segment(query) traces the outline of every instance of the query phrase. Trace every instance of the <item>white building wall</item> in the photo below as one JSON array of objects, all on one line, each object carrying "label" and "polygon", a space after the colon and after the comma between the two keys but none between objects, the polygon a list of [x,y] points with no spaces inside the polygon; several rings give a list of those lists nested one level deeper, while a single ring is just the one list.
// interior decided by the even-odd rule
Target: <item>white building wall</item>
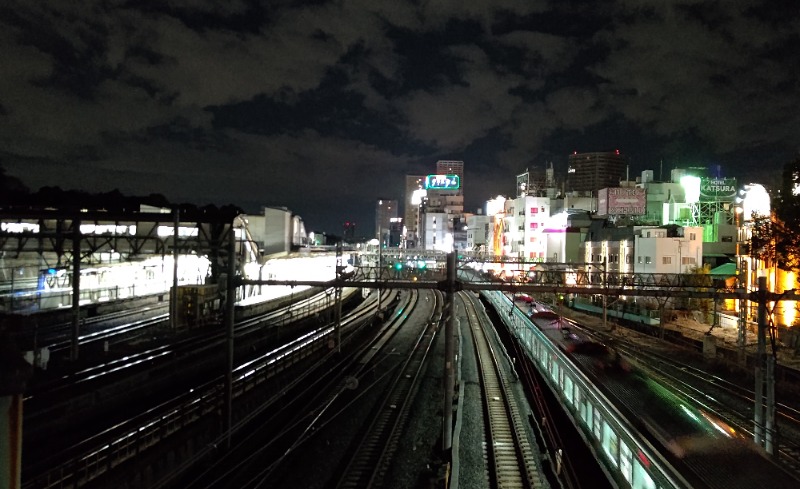
[{"label": "white building wall", "polygon": [[245,216],[248,222],[248,229],[252,237],[258,244],[263,253],[267,255],[281,253],[288,253],[291,249],[291,245],[294,231],[292,223],[292,213],[288,209],[280,208],[263,208],[263,215],[249,215]]},{"label": "white building wall", "polygon": [[425,229],[424,236],[424,249],[429,250],[433,250],[452,251],[453,244],[452,235],[452,219],[451,215],[444,213],[425,213],[424,225]]},{"label": "white building wall", "polygon": [[491,233],[491,217],[484,215],[470,215],[466,220],[468,228],[467,235],[467,250],[474,251],[481,249],[485,251],[487,242]]},{"label": "white building wall", "polygon": [[563,201],[563,210],[583,210],[591,212],[597,212],[597,197],[577,196],[566,195]]},{"label": "white building wall", "polygon": [[548,236],[544,233],[545,225],[551,215],[551,199],[546,197],[527,196],[516,200],[521,200],[520,205],[524,214],[523,229],[524,227],[523,244],[524,248],[523,252],[526,259],[531,259],[541,261],[549,261],[548,254]]},{"label": "white building wall", "polygon": [[635,236],[635,254],[634,273],[688,273],[702,264],[702,227],[683,227],[683,237],[666,237],[666,229],[660,228],[645,228],[641,230],[642,236]]}]

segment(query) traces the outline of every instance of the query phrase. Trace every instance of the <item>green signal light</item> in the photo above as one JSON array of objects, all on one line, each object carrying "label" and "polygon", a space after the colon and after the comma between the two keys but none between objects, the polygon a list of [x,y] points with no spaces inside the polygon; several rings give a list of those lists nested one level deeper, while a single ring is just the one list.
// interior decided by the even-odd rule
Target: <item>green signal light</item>
[{"label": "green signal light", "polygon": [[401,270],[403,267],[402,263],[399,262],[394,264],[394,268],[397,270]]}]

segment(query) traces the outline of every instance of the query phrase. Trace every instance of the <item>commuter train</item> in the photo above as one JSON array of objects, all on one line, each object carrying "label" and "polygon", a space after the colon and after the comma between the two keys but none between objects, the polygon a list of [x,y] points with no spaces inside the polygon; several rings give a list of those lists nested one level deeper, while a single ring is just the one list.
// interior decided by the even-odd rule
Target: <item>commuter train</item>
[{"label": "commuter train", "polygon": [[613,345],[599,341],[583,333],[568,319],[562,317],[543,304],[536,301],[529,302],[530,309],[528,315],[532,322],[544,333],[563,351],[572,357],[588,359],[598,371],[613,372],[611,371],[627,372],[631,371],[631,365],[619,352]]},{"label": "commuter train", "polygon": [[[616,486],[646,489],[679,487],[733,489],[757,487],[800,487],[800,482],[762,454],[747,437],[689,398],[671,391],[623,356],[611,345],[581,335],[576,325],[538,303],[532,310],[512,307],[511,313],[499,315],[533,362],[595,454]],[[493,290],[481,293],[497,311],[506,311],[514,303],[508,295]]]}]

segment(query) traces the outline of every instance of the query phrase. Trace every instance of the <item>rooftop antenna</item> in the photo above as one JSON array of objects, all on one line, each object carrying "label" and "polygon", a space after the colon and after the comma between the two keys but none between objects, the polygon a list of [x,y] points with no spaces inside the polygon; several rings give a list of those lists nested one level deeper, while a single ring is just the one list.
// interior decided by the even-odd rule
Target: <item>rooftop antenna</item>
[{"label": "rooftop antenna", "polygon": [[660,162],[660,166],[659,181],[662,182],[663,182],[663,159],[661,159]]}]

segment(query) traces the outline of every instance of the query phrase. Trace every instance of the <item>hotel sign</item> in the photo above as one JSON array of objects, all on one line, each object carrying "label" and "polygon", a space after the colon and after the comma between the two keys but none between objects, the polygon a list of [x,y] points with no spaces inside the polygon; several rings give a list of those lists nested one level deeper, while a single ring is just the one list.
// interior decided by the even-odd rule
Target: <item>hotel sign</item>
[{"label": "hotel sign", "polygon": [[737,192],[736,178],[712,178],[706,177],[701,179],[700,196],[700,200],[705,202],[726,201],[731,201],[735,196]]}]

